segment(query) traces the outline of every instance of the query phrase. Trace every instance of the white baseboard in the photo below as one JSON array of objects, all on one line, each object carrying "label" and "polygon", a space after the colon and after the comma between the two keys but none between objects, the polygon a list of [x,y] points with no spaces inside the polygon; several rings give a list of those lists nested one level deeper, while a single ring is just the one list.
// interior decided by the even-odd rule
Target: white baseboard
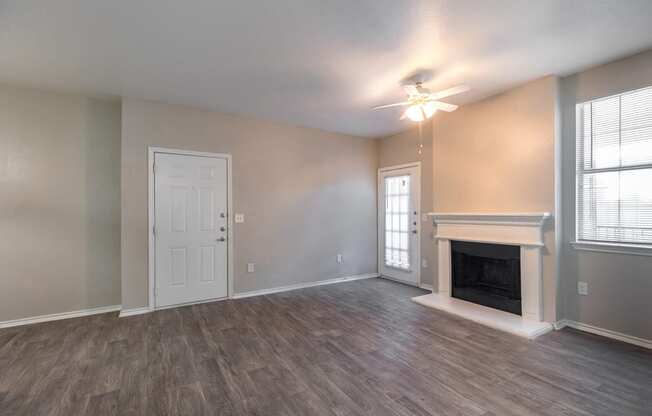
[{"label": "white baseboard", "polygon": [[284,286],[274,288],[250,291],[237,293],[233,295],[232,299],[240,299],[249,297],[258,296],[301,289],[318,286],[338,283],[379,277],[379,273],[370,273],[368,274],[364,274],[348,276],[313,282]]},{"label": "white baseboard", "polygon": [[[237,293],[232,296],[232,299],[240,299],[250,297],[294,290],[304,288],[323,285],[370,278],[378,277],[378,274],[371,273],[373,274],[367,274],[348,276],[321,281],[280,287],[246,292]],[[195,302],[191,302],[152,309],[148,307],[143,307],[121,310],[119,316],[120,318],[144,314],[160,310],[206,303],[208,303],[226,300],[226,298],[222,298],[218,299],[212,299]]]},{"label": "white baseboard", "polygon": [[74,311],[37,316],[5,321],[0,321],[0,328],[7,328],[17,326],[26,325],[45,322],[87,316],[106,313],[115,312],[121,310],[121,305],[112,305],[108,306],[105,306]]},{"label": "white baseboard", "polygon": [[119,318],[144,314],[152,312],[153,310],[146,306],[146,307],[133,308],[120,310]]},{"label": "white baseboard", "polygon": [[649,340],[610,330],[583,323],[566,319],[562,319],[554,324],[555,330],[560,330],[566,327],[570,327],[582,331],[606,337],[612,339],[617,340],[649,349],[652,349],[652,340]]},{"label": "white baseboard", "polygon": [[[119,318],[144,314],[152,312],[149,307],[143,307],[127,309],[122,309],[120,304],[100,307],[68,312],[30,317],[5,321],[0,321],[0,328],[7,328],[17,326],[72,318],[119,311]],[[245,292],[234,294],[233,299],[239,299],[249,297],[282,292],[311,287],[350,281],[379,277],[378,273],[371,273],[365,274],[341,277],[317,282],[305,283],[268,289]]]},{"label": "white baseboard", "polygon": [[415,287],[422,287],[417,283],[409,282],[405,281],[385,275],[379,274],[378,278],[379,277],[386,280],[392,281],[398,283]]},{"label": "white baseboard", "polygon": [[565,319],[561,319],[553,323],[553,328],[556,330],[560,330],[568,326],[568,324],[569,320]]},{"label": "white baseboard", "polygon": [[434,291],[433,285],[427,284],[421,284],[418,286],[422,289],[430,291]]},{"label": "white baseboard", "polygon": [[121,310],[119,316],[121,318],[145,314],[152,312],[161,310],[178,308],[188,306],[197,305],[205,303],[210,303],[224,300],[229,298],[217,298],[211,299],[189,302],[152,308],[148,307],[149,306],[135,308],[125,309]]}]

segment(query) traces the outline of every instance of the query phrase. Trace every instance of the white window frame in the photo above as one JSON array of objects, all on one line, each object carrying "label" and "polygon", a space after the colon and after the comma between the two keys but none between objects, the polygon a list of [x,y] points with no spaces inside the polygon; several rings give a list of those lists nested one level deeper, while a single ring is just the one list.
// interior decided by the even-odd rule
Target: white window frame
[{"label": "white window frame", "polygon": [[[652,256],[652,245],[620,242],[606,242],[581,240],[577,239],[579,224],[577,193],[577,183],[579,175],[577,161],[577,156],[579,140],[583,140],[583,137],[577,137],[577,106],[593,101],[609,98],[652,87],[641,88],[625,91],[610,96],[598,97],[577,104],[573,107],[575,124],[574,122],[573,129],[575,136],[573,166],[573,195],[573,214],[575,219],[573,230],[573,238],[570,244],[575,250],[596,252],[643,256]],[[615,168],[598,169],[608,171],[622,171],[632,169],[632,167]],[[643,165],[637,165],[636,169],[646,167]]]}]

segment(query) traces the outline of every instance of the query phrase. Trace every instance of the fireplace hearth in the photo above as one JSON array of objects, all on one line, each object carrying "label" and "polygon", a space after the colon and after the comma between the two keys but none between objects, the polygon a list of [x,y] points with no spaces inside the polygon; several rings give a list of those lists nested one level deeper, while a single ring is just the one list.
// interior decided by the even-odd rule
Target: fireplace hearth
[{"label": "fireplace hearth", "polygon": [[451,296],[456,298],[518,315],[522,315],[521,298],[521,280],[520,247],[514,245],[494,244],[458,241],[451,241],[451,275],[452,279]]}]

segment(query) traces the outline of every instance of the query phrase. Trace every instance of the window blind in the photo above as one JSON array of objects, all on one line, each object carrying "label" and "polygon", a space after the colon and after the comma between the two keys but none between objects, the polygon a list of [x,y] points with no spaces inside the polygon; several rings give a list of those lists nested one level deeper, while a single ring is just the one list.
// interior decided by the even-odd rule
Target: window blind
[{"label": "window blind", "polygon": [[576,138],[577,151],[576,182],[577,191],[576,218],[577,240],[617,243],[640,244],[652,244],[652,87],[578,104],[576,108],[577,115]]}]

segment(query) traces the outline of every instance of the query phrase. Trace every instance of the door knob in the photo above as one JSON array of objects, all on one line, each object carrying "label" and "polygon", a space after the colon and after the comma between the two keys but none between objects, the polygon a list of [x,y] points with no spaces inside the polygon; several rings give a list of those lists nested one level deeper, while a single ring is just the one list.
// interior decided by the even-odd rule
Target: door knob
[{"label": "door knob", "polygon": [[223,242],[227,240],[223,237],[219,237],[221,238],[216,239],[216,241],[221,242]]}]

